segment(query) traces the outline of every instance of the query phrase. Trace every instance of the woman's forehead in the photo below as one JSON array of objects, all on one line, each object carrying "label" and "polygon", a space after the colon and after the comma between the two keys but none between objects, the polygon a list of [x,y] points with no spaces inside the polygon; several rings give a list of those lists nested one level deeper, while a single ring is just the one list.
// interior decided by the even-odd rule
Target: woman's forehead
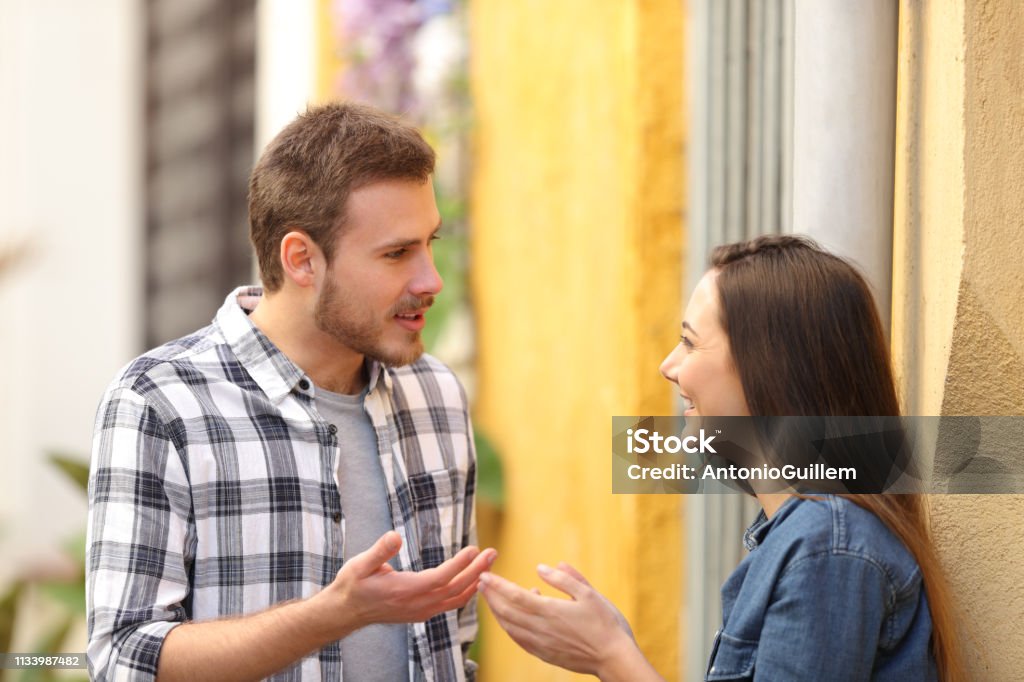
[{"label": "woman's forehead", "polygon": [[708,271],[696,285],[684,312],[683,320],[693,329],[696,334],[701,335],[720,329],[718,295],[716,282],[718,271],[713,269]]}]

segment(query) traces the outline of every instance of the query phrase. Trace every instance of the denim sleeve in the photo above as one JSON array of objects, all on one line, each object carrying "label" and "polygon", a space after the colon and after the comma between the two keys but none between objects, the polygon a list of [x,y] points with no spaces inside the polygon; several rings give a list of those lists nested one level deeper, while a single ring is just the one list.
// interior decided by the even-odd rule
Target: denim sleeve
[{"label": "denim sleeve", "polygon": [[836,682],[870,679],[881,630],[891,599],[892,591],[883,568],[864,555],[829,551],[802,558],[789,566],[777,582],[765,618],[757,650],[754,680],[828,680]]}]

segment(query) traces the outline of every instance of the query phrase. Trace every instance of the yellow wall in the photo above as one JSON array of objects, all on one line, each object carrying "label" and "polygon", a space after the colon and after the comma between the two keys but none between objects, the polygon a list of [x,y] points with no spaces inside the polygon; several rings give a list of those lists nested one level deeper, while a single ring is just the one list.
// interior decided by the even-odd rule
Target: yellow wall
[{"label": "yellow wall", "polygon": [[329,102],[338,98],[339,80],[343,66],[340,42],[336,33],[337,28],[332,15],[332,0],[315,0],[315,26],[314,47],[317,67],[315,77],[315,87],[314,98],[317,103]]},{"label": "yellow wall", "polygon": [[[505,466],[507,494],[495,571],[521,583],[539,585],[534,569],[538,562],[571,561],[623,609],[657,668],[674,680],[679,663],[683,539],[679,500],[670,496],[611,496],[609,444],[612,414],[671,414],[671,391],[657,373],[658,363],[677,341],[681,301],[683,161],[682,136],[682,3],[677,0],[541,1],[477,0],[471,3],[471,85],[476,113],[472,203],[472,289],[478,329],[479,395],[475,418],[497,444]],[[561,680],[575,677],[528,657],[486,616],[481,674],[485,680]]]},{"label": "yellow wall", "polygon": [[[1024,414],[1024,270],[1021,266],[1024,228],[1024,64],[1019,57],[1024,40],[1024,5],[1016,0],[992,0],[988,2],[902,0],[900,7],[900,43],[894,267],[893,348],[908,414]],[[933,528],[962,607],[970,667],[978,680],[1018,679],[1024,667],[1024,548],[1020,535],[1024,496],[933,496]]]}]

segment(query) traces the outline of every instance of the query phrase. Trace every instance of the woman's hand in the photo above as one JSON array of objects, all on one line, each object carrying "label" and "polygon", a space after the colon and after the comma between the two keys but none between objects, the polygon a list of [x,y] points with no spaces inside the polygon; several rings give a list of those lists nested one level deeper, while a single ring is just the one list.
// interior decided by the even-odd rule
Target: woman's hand
[{"label": "woman's hand", "polygon": [[607,682],[615,680],[661,680],[639,650],[626,620],[611,602],[593,588],[581,574],[568,564],[562,563],[555,569],[540,564],[537,572],[545,582],[570,596],[570,600],[542,596],[537,590],[530,591],[489,572],[480,577],[480,590],[498,621],[514,641],[530,653],[549,663],[577,672],[596,675]]}]

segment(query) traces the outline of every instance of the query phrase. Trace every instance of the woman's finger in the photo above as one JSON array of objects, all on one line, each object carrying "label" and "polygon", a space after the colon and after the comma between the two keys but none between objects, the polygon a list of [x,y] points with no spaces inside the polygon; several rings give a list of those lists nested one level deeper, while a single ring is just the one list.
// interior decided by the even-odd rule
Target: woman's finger
[{"label": "woman's finger", "polygon": [[566,571],[552,568],[543,564],[539,564],[537,570],[541,578],[550,585],[571,596],[578,601],[584,598],[592,589],[585,581],[581,581]]},{"label": "woman's finger", "polygon": [[[544,618],[524,609],[507,594],[498,589],[489,580],[481,580],[480,591],[500,625],[507,630],[510,625],[514,625],[527,629],[534,628],[543,623]],[[529,596],[536,597],[515,586]]]},{"label": "woman's finger", "polygon": [[549,660],[546,649],[541,643],[542,640],[538,638],[533,630],[513,624],[509,624],[505,629],[508,635],[521,647],[529,653],[545,660]]},{"label": "woman's finger", "polygon": [[485,573],[479,577],[485,597],[491,592],[497,593],[502,599],[523,612],[535,614],[543,611],[545,597],[530,592],[517,584],[492,573]]},{"label": "woman's finger", "polygon": [[588,580],[576,569],[571,565],[566,562],[560,562],[557,567],[561,570],[567,573],[577,580],[588,586],[591,586]]}]

